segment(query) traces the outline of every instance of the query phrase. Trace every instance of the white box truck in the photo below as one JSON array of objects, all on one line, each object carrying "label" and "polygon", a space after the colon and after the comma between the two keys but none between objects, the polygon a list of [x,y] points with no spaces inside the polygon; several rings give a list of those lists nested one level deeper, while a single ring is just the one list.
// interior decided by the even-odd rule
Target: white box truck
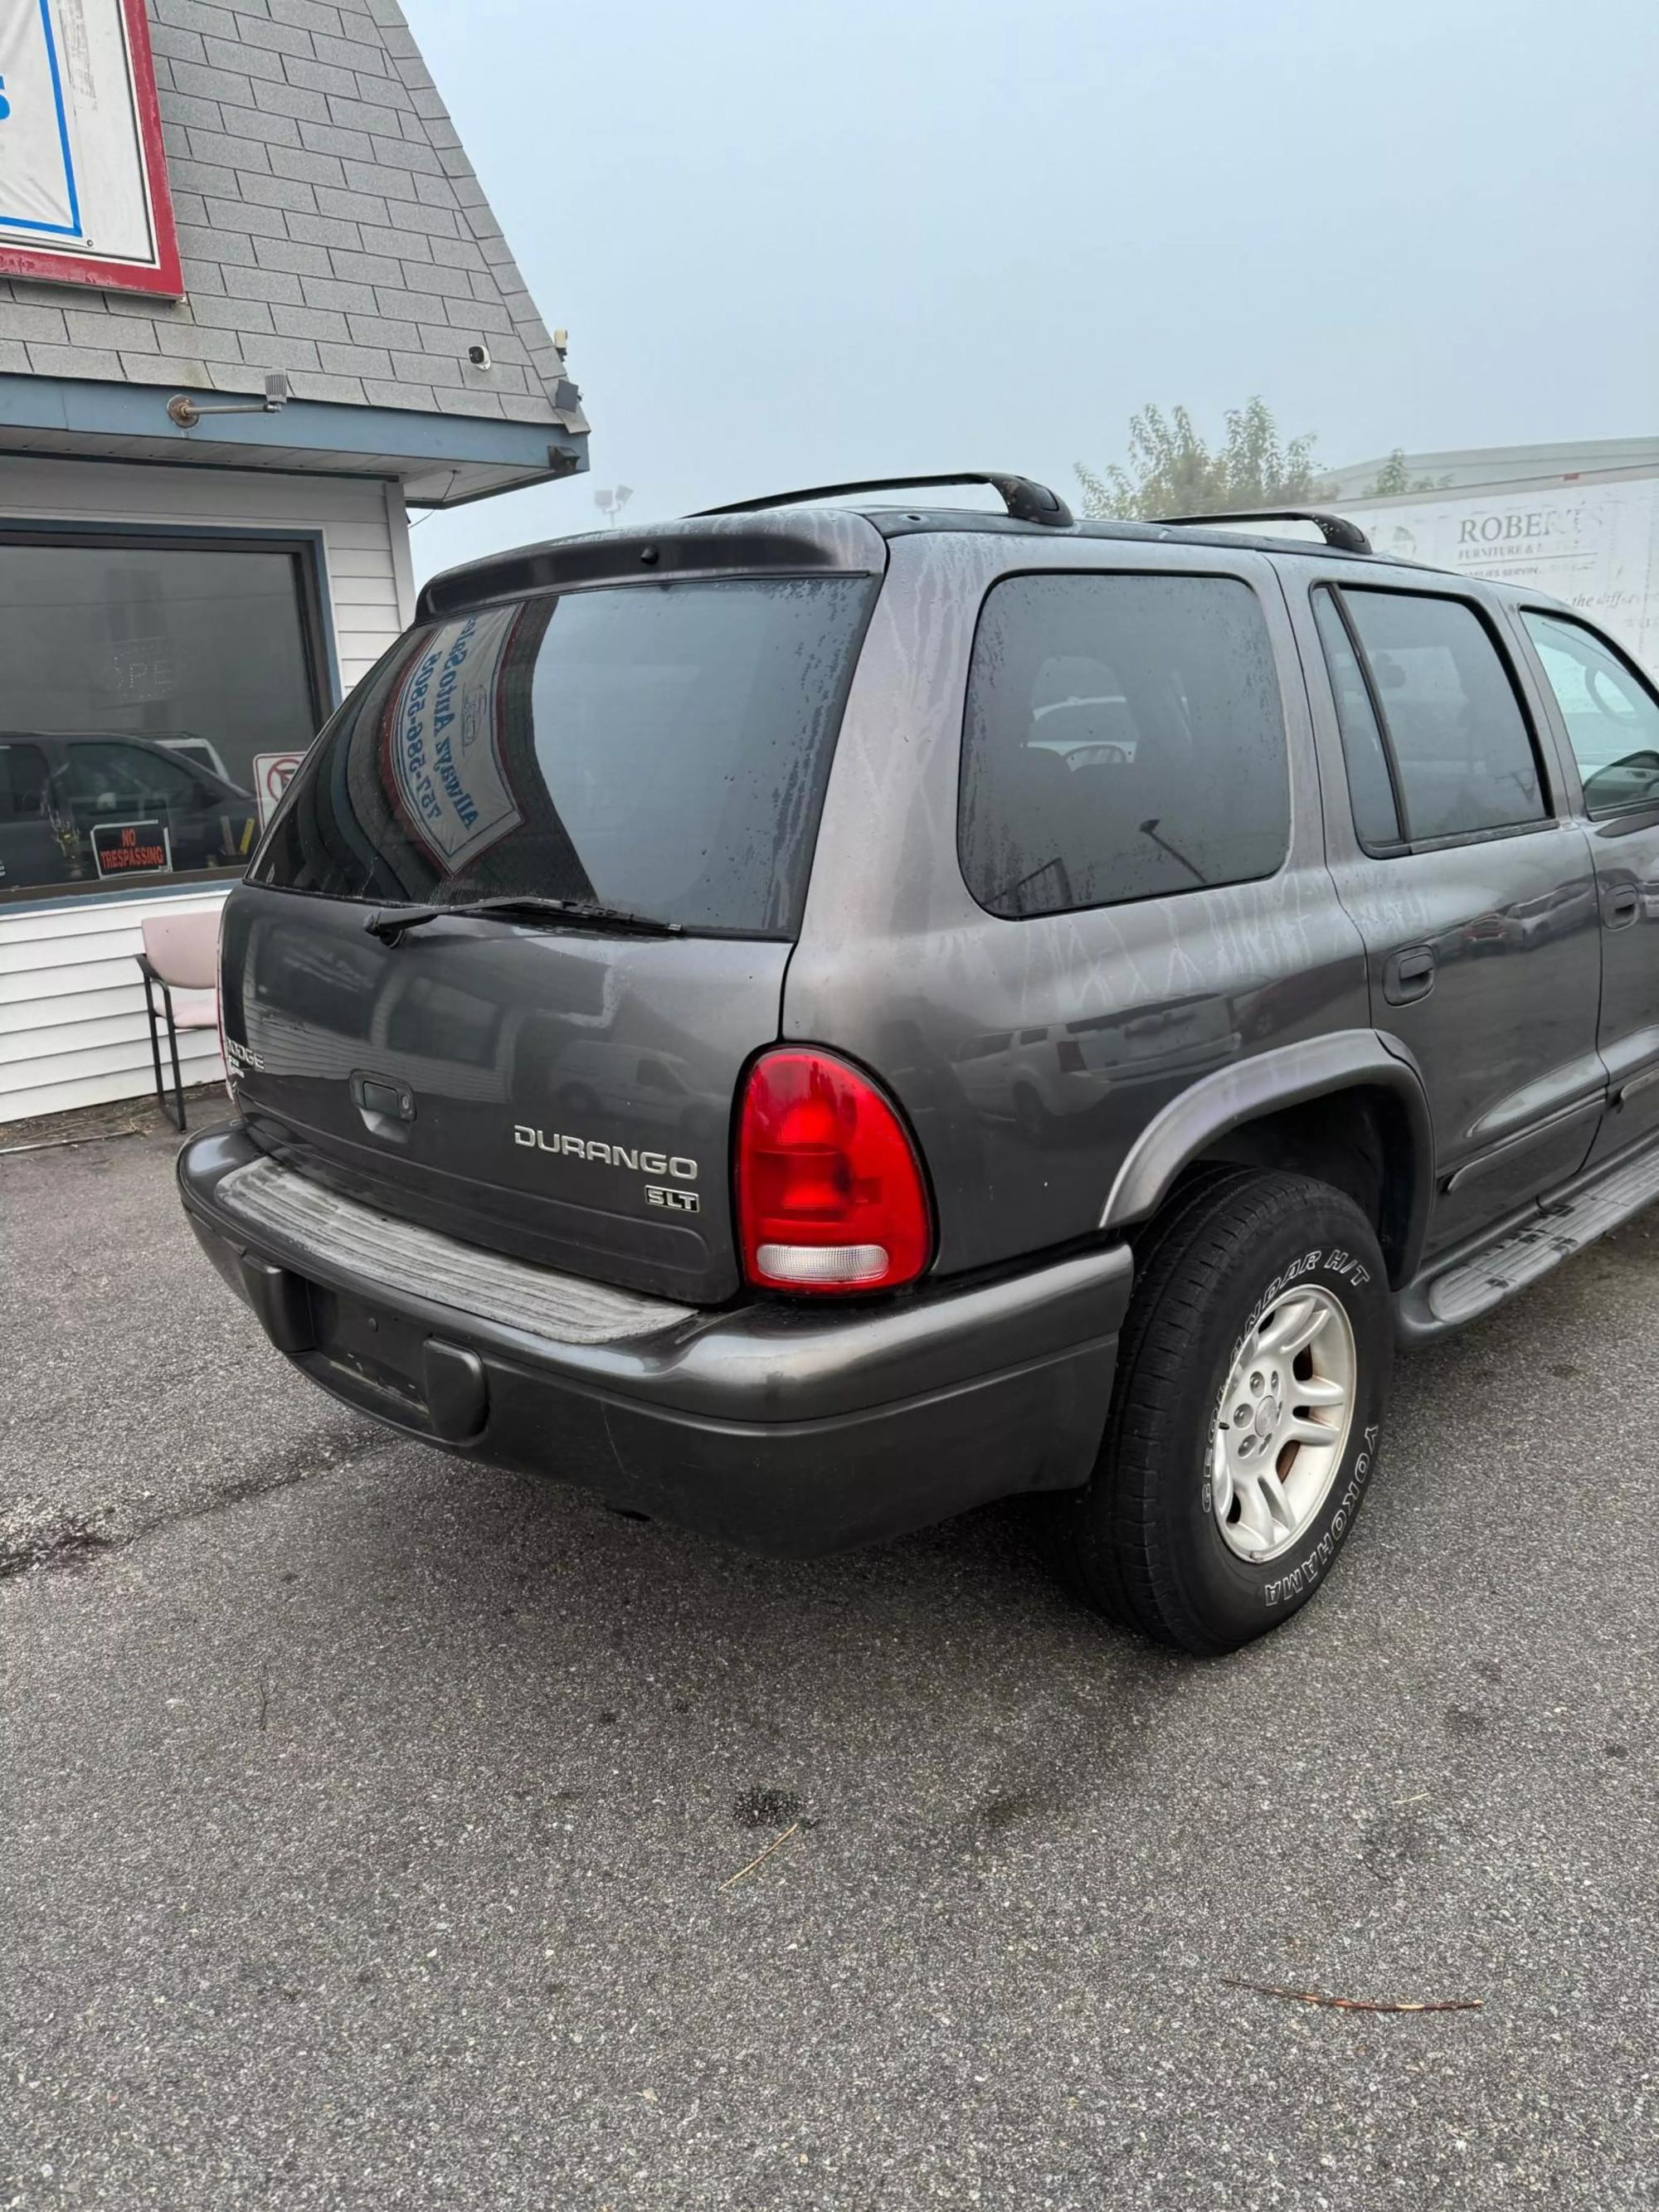
[{"label": "white box truck", "polygon": [[1415,560],[1458,574],[1532,586],[1576,607],[1623,642],[1650,672],[1659,672],[1659,440],[1602,447],[1512,449],[1407,457],[1407,466],[1413,477],[1452,477],[1443,488],[1381,499],[1365,497],[1358,487],[1375,478],[1377,463],[1339,471],[1330,505],[1360,523],[1379,553]]}]

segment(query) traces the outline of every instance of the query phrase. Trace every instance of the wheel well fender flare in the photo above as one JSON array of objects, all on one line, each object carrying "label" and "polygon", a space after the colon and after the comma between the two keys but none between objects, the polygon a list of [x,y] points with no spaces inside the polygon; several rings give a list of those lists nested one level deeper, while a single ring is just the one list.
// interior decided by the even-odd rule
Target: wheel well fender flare
[{"label": "wheel well fender flare", "polygon": [[1232,1130],[1280,1110],[1358,1087],[1382,1089],[1399,1102],[1412,1145],[1411,1190],[1397,1273],[1402,1281],[1414,1273],[1421,1250],[1433,1185],[1434,1149],[1431,1115],[1423,1084],[1412,1060],[1375,1030],[1354,1028],[1279,1047],[1213,1071],[1171,1099],[1145,1128],[1118,1169],[1099,1220],[1102,1231],[1120,1231],[1154,1213],[1184,1169]]}]

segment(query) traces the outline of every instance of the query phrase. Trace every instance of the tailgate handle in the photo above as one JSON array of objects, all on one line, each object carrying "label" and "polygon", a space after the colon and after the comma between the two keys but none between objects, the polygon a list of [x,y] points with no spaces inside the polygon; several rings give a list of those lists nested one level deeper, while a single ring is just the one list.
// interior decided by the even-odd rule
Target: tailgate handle
[{"label": "tailgate handle", "polygon": [[416,1117],[416,1105],[413,1093],[408,1085],[358,1071],[350,1077],[349,1093],[372,1131],[391,1123],[410,1123]]}]

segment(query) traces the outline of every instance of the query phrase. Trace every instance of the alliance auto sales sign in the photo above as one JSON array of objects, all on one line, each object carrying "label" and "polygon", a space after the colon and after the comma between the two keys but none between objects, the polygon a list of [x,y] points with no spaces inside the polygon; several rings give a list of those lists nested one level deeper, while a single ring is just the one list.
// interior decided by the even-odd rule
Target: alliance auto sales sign
[{"label": "alliance auto sales sign", "polygon": [[183,289],[166,172],[144,0],[0,0],[0,274],[179,297]]},{"label": "alliance auto sales sign", "polygon": [[524,609],[509,607],[472,614],[439,625],[403,679],[389,708],[383,734],[383,770],[391,792],[407,826],[444,874],[460,873],[523,823],[501,748],[500,709],[503,665]]}]

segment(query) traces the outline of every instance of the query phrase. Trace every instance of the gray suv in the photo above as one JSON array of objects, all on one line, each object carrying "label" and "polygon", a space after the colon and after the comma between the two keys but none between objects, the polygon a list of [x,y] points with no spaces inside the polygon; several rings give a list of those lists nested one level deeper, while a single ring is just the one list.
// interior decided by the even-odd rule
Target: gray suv
[{"label": "gray suv", "polygon": [[1224,523],[1079,524],[1042,486],[998,476],[901,481],[994,484],[1008,514],[770,501],[495,556],[428,583],[413,629],[359,686],[310,750],[224,914],[222,1011],[237,1121],[182,1152],[183,1202],[210,1257],[283,1353],[338,1399],[452,1451],[586,1485],[618,1506],[797,1555],[881,1539],[1009,1493],[1042,1492],[1060,1555],[1087,1597],[1116,1620],[1198,1654],[1231,1650],[1297,1611],[1331,1569],[1375,1474],[1395,1340],[1427,1340],[1487,1310],[1659,1192],[1659,698],[1614,642],[1541,595],[1375,558],[1352,522],[1314,514],[1323,543]]}]

